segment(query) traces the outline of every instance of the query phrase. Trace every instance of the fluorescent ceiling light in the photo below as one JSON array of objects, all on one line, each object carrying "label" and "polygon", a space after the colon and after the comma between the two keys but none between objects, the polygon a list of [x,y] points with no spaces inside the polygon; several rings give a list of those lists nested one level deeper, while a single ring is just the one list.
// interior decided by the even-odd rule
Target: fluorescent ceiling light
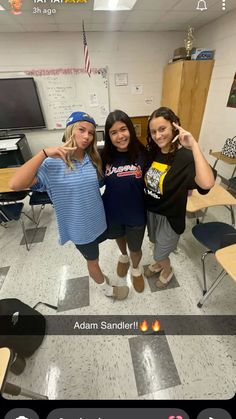
[{"label": "fluorescent ceiling light", "polygon": [[3,6],[2,7],[0,3],[0,11],[1,11],[5,10]]},{"label": "fluorescent ceiling light", "polygon": [[93,10],[99,10],[114,11],[127,10],[131,10],[135,4],[137,0],[94,0],[94,6]]}]

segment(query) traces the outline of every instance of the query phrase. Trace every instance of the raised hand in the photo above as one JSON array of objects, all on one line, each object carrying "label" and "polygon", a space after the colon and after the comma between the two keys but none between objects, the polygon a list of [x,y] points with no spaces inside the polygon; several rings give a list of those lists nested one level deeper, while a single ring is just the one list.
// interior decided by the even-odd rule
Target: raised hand
[{"label": "raised hand", "polygon": [[176,141],[178,139],[181,145],[186,148],[188,149],[192,149],[192,148],[196,142],[196,141],[190,132],[186,131],[184,128],[173,122],[174,129],[175,128],[179,130],[179,134],[172,140],[172,143]]},{"label": "raised hand", "polygon": [[48,157],[57,158],[63,159],[66,164],[66,160],[68,153],[75,151],[78,148],[76,147],[69,147],[68,145],[70,141],[68,141],[63,145],[61,146],[51,147],[44,149]]}]

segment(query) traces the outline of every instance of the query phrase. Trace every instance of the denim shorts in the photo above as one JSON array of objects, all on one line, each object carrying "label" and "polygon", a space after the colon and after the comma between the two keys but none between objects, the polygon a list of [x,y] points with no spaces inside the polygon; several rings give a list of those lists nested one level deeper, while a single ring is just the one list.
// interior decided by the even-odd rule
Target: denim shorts
[{"label": "denim shorts", "polygon": [[75,244],[76,247],[80,252],[86,260],[94,260],[98,259],[99,255],[99,244],[107,239],[107,232],[106,230],[92,242],[85,244]]},{"label": "denim shorts", "polygon": [[110,239],[116,239],[121,237],[125,237],[127,241],[127,243],[129,250],[133,252],[137,252],[141,250],[143,240],[145,231],[146,225],[137,226],[133,226],[117,224],[112,224],[108,226],[107,231],[107,238]]}]

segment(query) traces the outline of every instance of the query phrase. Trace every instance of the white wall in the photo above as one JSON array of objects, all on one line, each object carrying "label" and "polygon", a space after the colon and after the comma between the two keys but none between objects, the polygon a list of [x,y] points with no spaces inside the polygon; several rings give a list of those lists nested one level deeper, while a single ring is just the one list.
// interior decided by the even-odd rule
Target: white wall
[{"label": "white wall", "polygon": [[[160,105],[163,69],[173,54],[173,50],[183,44],[184,33],[180,32],[111,32],[107,33],[97,32],[88,32],[87,38],[92,67],[101,67],[108,66],[109,75],[110,109],[119,108],[127,112],[130,116],[148,115]],[[1,65],[0,71],[25,70],[43,68],[74,67],[79,67],[83,68],[84,64],[82,37],[81,33],[71,33],[1,33],[0,46]],[[57,144],[62,136],[62,131],[40,131],[26,133],[32,152],[35,153],[43,147]],[[128,73],[128,86],[115,87],[114,78],[114,73]],[[131,84],[143,84],[143,95],[138,95],[131,94]],[[153,95],[153,105],[146,105],[144,99]]]},{"label": "white wall", "polygon": [[[215,55],[215,62],[204,117],[200,138],[200,145],[211,164],[216,161],[208,155],[210,149],[217,151],[221,150],[226,138],[231,137],[236,135],[236,109],[232,108],[226,107],[231,87],[236,69],[236,10],[214,21],[197,32],[196,38],[198,47],[207,47],[216,50]],[[221,175],[227,178],[231,176],[234,166],[218,162],[217,169]]]}]

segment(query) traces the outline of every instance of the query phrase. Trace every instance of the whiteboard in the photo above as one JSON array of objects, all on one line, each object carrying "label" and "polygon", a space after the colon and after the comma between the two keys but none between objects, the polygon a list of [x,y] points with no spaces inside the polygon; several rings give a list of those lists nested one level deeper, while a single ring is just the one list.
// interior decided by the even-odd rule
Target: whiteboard
[{"label": "whiteboard", "polygon": [[95,120],[97,125],[104,126],[109,110],[108,75],[107,68],[92,69],[91,77],[90,78],[84,69],[74,68],[31,70],[18,73],[11,72],[0,75],[3,77],[33,77],[36,83],[47,127],[49,130],[65,128],[67,119],[70,114],[75,111],[83,111],[91,115]]}]

